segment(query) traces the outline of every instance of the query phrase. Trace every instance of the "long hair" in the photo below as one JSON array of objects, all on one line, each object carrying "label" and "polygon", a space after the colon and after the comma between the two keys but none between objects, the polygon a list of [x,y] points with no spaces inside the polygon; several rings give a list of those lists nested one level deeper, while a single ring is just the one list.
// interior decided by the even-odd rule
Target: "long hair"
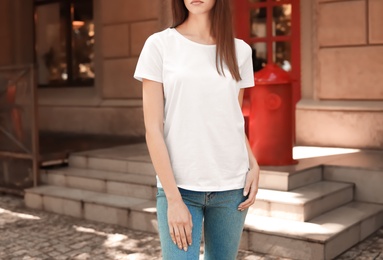
[{"label": "long hair", "polygon": [[[218,73],[225,76],[224,69],[224,64],[226,64],[233,78],[237,81],[241,80],[235,46],[234,34],[233,30],[230,0],[216,0],[216,2],[210,13],[211,33],[216,42],[216,65]],[[174,28],[183,23],[188,17],[189,13],[185,5],[183,0],[172,0],[173,23],[172,28]]]}]

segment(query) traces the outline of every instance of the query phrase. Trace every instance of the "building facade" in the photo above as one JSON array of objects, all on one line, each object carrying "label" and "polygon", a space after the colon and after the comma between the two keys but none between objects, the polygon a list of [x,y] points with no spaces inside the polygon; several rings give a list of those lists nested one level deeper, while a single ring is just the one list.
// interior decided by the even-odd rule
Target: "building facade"
[{"label": "building facade", "polygon": [[[81,34],[81,24],[76,26],[76,11],[81,12],[83,7],[72,5],[65,9],[60,1],[50,0],[0,0],[0,67],[19,64],[39,64],[37,71],[39,114],[39,127],[42,131],[121,136],[144,136],[140,83],[132,78],[137,60],[146,38],[153,33],[170,26],[170,1],[148,0],[91,0],[91,20],[86,41],[91,52],[83,62],[76,53],[75,37]],[[296,110],[296,144],[301,145],[333,146],[383,149],[383,29],[383,0],[291,0],[275,1],[233,0],[237,19],[245,12],[255,13],[254,17],[262,20],[262,10],[269,3],[276,6],[283,6],[297,15],[293,23],[280,19],[271,26],[282,26],[284,22],[294,29],[289,36],[275,34],[277,40],[292,43],[284,57],[294,65],[298,99]],[[54,53],[62,41],[66,43],[65,73],[59,73],[55,67]],[[77,68],[88,73],[87,84],[76,80]],[[61,31],[67,31],[70,26],[70,38],[54,43],[51,35],[63,37]],[[46,27],[47,22],[56,23],[66,28],[57,33],[53,27]],[[51,87],[53,71],[64,81]],[[66,13],[68,9],[69,22],[61,22]],[[250,21],[235,21],[237,27]],[[278,46],[286,46],[276,44],[274,49],[278,58]],[[244,1],[250,4],[237,8]],[[61,17],[55,18],[55,12]],[[73,66],[71,73],[67,72]]]}]

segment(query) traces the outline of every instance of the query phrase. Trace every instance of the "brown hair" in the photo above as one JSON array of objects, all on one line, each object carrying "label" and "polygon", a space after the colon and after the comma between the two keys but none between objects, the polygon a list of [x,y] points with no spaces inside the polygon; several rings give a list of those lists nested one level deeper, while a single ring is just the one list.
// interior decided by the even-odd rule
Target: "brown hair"
[{"label": "brown hair", "polygon": [[[215,4],[210,14],[211,26],[211,33],[216,42],[216,65],[218,73],[225,76],[223,68],[224,62],[228,67],[233,78],[237,81],[241,81],[236,53],[231,11],[231,7],[230,0],[216,0]],[[189,13],[185,5],[183,0],[172,0],[173,23],[172,28],[174,28],[183,23],[188,17]]]}]

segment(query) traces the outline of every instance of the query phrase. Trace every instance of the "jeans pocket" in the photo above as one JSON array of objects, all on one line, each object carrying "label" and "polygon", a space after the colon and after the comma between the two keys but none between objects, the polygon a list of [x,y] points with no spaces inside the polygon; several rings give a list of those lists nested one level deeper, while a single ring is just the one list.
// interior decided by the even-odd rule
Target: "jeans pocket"
[{"label": "jeans pocket", "polygon": [[165,193],[163,189],[164,188],[157,187],[157,191],[156,195],[157,199],[159,197],[165,197]]}]

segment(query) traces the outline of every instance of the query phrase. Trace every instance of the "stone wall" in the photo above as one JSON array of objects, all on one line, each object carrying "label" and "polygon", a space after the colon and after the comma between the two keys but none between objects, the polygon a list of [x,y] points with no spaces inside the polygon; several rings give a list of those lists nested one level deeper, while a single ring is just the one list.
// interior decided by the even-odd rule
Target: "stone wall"
[{"label": "stone wall", "polygon": [[317,98],[321,99],[376,100],[383,100],[383,75],[382,71],[383,65],[383,1],[379,0],[358,0],[336,1],[320,0],[318,6],[317,12],[318,44],[319,50],[318,54],[317,93]]},{"label": "stone wall", "polygon": [[383,0],[319,0],[311,1],[301,0],[302,12],[301,18],[302,28],[302,100],[298,103],[296,113],[296,141],[298,145],[308,145],[383,149],[383,18]]},{"label": "stone wall", "polygon": [[102,98],[141,98],[141,87],[139,82],[133,79],[133,74],[137,61],[139,55],[145,41],[149,35],[159,30],[159,0],[101,0],[101,4],[100,8],[101,14],[101,43],[102,48],[99,54],[103,56],[103,61],[102,71],[103,75],[102,88]]},{"label": "stone wall", "polygon": [[91,89],[84,89],[40,90],[40,128],[47,131],[128,136],[144,136],[144,129],[141,98],[141,83],[133,78],[133,75],[139,55],[147,37],[160,29],[160,17],[161,9],[159,0],[94,0],[94,16],[96,32],[96,73],[95,86]]}]

